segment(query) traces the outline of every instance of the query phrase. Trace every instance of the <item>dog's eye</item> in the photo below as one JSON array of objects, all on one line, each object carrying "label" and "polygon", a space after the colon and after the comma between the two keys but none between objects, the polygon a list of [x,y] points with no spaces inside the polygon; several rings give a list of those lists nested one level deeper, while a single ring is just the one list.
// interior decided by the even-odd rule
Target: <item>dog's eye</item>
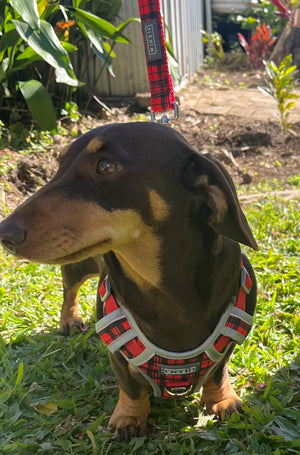
[{"label": "dog's eye", "polygon": [[117,170],[117,165],[115,162],[108,160],[102,160],[98,162],[97,166],[97,170],[98,174],[103,175],[110,175],[116,172]]}]

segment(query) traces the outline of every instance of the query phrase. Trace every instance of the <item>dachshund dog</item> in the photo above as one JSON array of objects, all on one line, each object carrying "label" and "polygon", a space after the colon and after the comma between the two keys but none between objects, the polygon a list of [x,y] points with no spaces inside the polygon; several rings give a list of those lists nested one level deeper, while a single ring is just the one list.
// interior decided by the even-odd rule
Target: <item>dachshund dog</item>
[{"label": "dachshund dog", "polygon": [[90,275],[99,275],[100,283],[97,295],[97,317],[96,330],[108,348],[110,363],[119,383],[119,399],[108,426],[120,440],[147,431],[147,417],[150,409],[149,394],[174,399],[202,389],[202,401],[208,412],[221,417],[241,409],[241,402],[230,384],[227,365],[235,344],[243,342],[251,327],[256,301],[256,286],[254,273],[248,259],[241,251],[239,243],[258,249],[239,203],[233,182],[226,169],[210,155],[197,153],[182,136],[170,127],[153,123],[140,122],[101,126],[81,136],[61,152],[58,172],[53,179],[22,204],[0,224],[0,239],[3,247],[16,256],[36,262],[61,265],[64,285],[64,301],[61,318],[61,329],[66,335],[73,326],[83,327],[78,312],[77,290]]}]

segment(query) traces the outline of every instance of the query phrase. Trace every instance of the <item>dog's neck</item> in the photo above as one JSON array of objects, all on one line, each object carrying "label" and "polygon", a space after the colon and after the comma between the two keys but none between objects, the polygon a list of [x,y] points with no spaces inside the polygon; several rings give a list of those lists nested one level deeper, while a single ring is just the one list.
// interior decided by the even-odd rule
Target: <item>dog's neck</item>
[{"label": "dog's neck", "polygon": [[104,257],[106,263],[113,290],[124,306],[128,308],[147,337],[156,344],[165,349],[173,351],[183,351],[195,348],[205,340],[213,330],[230,299],[237,294],[239,285],[240,259],[240,248],[238,244],[224,239],[219,247],[219,254],[212,254],[211,247],[193,241],[182,236],[181,238],[168,238],[168,250],[161,251],[158,244],[155,249],[153,242],[144,242],[142,247],[129,248],[121,253],[110,253]]}]

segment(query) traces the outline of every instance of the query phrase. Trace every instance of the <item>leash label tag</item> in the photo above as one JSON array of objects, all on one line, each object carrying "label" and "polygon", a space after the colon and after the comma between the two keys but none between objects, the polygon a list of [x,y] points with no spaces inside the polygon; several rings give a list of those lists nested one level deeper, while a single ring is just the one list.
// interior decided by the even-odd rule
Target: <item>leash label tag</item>
[{"label": "leash label tag", "polygon": [[159,374],[166,375],[182,375],[193,374],[199,371],[200,369],[200,364],[201,363],[198,362],[189,364],[173,365],[159,365]]},{"label": "leash label tag", "polygon": [[160,41],[158,28],[156,20],[150,20],[143,23],[143,33],[145,40],[145,47],[148,61],[152,61],[161,59],[162,57]]}]

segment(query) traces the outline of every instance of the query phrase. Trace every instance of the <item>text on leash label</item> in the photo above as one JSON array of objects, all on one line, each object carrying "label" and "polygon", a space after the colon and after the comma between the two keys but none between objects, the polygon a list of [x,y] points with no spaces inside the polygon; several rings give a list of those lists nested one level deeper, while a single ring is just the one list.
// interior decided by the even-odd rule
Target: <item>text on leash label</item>
[{"label": "text on leash label", "polygon": [[159,36],[157,24],[155,20],[151,20],[146,22],[143,24],[143,32],[145,40],[147,57],[149,61],[151,61],[161,59],[161,49]]}]

